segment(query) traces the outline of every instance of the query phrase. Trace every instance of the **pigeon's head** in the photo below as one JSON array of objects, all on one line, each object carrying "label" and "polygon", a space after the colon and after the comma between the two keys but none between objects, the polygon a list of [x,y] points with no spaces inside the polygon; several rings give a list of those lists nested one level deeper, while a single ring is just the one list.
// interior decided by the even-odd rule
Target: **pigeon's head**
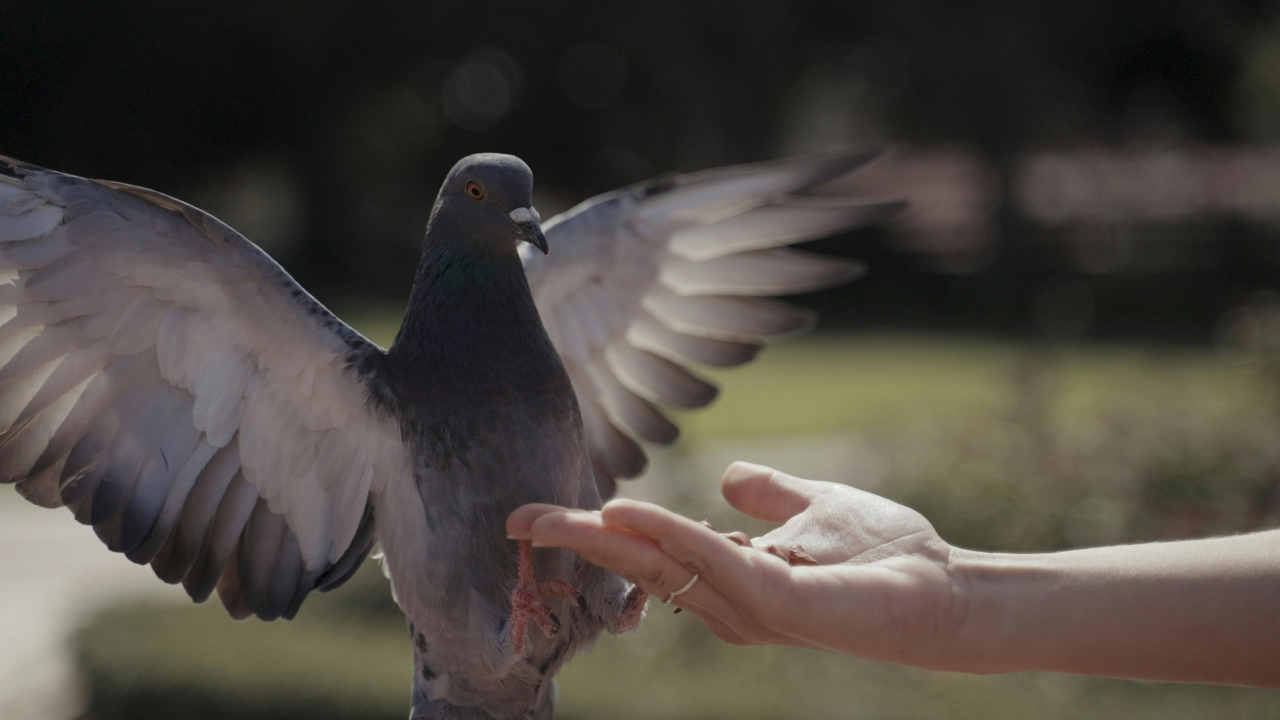
[{"label": "pigeon's head", "polygon": [[540,218],[532,203],[533,176],[529,167],[516,156],[494,153],[468,155],[454,166],[442,185],[433,222],[446,218],[467,230],[469,236],[477,240],[504,243],[528,242],[546,254],[548,250],[547,241],[540,227]]}]

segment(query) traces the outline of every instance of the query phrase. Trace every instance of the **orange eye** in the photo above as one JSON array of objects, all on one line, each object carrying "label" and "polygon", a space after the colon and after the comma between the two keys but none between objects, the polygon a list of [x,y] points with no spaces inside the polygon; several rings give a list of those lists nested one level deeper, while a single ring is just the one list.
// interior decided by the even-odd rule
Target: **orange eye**
[{"label": "orange eye", "polygon": [[484,200],[485,194],[483,187],[478,183],[474,181],[468,181],[465,187],[467,194],[472,198],[476,200]]}]

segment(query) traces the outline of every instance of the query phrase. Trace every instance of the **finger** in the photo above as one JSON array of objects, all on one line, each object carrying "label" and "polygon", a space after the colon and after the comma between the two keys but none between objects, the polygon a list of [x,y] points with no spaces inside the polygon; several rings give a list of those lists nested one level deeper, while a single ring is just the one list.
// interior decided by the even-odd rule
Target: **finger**
[{"label": "finger", "polygon": [[548,504],[534,503],[521,506],[510,514],[506,523],[507,538],[518,540],[531,540],[530,528],[537,519],[551,512],[563,511],[566,509],[559,506]]},{"label": "finger", "polygon": [[689,583],[696,571],[700,578],[685,592],[673,599],[676,606],[699,611],[700,617],[713,616],[740,636],[758,642],[775,642],[770,633],[743,611],[699,571],[685,566],[667,554],[651,539],[627,529],[605,525],[600,515],[583,511],[562,511],[545,514],[533,523],[531,532],[535,545],[562,547],[573,551],[594,564],[604,567],[634,582],[661,601]]},{"label": "finger", "polygon": [[790,639],[768,629],[726,596],[708,580],[703,580],[700,576],[689,589],[672,599],[672,603],[678,610],[687,610],[697,616],[721,639],[731,644],[742,646],[764,644],[790,644]]},{"label": "finger", "polygon": [[655,505],[631,500],[615,500],[605,506],[599,515],[606,526],[621,526],[652,539],[663,553],[702,577],[732,599],[733,604],[748,608],[747,615],[767,608],[779,600],[776,596],[786,590],[788,569],[785,563],[751,548],[740,547],[737,543],[702,525]]},{"label": "finger", "polygon": [[[685,566],[662,551],[654,540],[625,527],[606,525],[599,514],[582,511],[569,510],[548,513],[537,519],[530,528],[535,546],[554,546],[572,550],[591,562],[637,583],[645,590],[660,600],[670,597],[672,593],[688,584],[698,569]],[[702,595],[704,582],[695,582],[689,591],[677,597],[688,598],[696,587]]]},{"label": "finger", "polygon": [[807,509],[813,499],[830,487],[831,483],[801,479],[764,466],[739,461],[733,463],[726,469],[722,481],[722,494],[732,507],[754,518],[771,522],[782,523]]}]

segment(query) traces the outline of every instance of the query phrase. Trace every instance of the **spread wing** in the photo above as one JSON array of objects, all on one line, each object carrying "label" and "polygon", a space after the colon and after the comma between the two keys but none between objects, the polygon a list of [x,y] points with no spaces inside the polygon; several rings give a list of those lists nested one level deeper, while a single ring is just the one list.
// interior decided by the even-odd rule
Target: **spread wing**
[{"label": "spread wing", "polygon": [[310,590],[326,590],[344,582],[367,555],[374,540],[370,495],[395,476],[407,477],[408,458],[394,421],[370,404],[360,365],[383,352],[327,311],[261,250],[213,217],[174,199],[141,188],[62,175],[0,157],[0,482],[13,483],[28,500],[47,507],[67,506],[113,550],[152,567],[166,583],[182,582],[193,599],[203,602],[215,588],[233,617],[292,618]]},{"label": "spread wing", "polygon": [[613,495],[615,479],[639,476],[648,462],[636,438],[660,445],[674,443],[680,430],[658,409],[662,404],[686,409],[704,406],[716,398],[716,388],[689,370],[690,365],[733,366],[753,359],[767,339],[810,327],[811,313],[764,297],[812,291],[851,280],[864,271],[860,263],[783,248],[880,220],[902,208],[902,203],[870,201],[864,198],[797,194],[845,174],[870,160],[876,153],[837,153],[768,163],[725,168],[666,178],[596,197],[549,221],[543,228],[552,252],[546,256],[523,250],[527,275],[541,317],[567,368],[579,400],[597,481],[604,498]]}]

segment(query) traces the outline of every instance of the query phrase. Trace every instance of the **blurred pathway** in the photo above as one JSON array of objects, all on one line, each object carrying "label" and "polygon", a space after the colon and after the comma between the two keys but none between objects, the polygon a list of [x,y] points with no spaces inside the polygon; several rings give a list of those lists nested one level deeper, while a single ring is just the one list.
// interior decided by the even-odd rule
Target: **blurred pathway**
[{"label": "blurred pathway", "polygon": [[76,523],[65,509],[47,510],[27,504],[9,487],[0,487],[0,720],[67,720],[80,716],[83,698],[75,674],[74,658],[67,643],[70,633],[88,612],[123,597],[186,599],[180,589],[162,584],[148,567],[138,566],[105,549],[90,528]]}]

